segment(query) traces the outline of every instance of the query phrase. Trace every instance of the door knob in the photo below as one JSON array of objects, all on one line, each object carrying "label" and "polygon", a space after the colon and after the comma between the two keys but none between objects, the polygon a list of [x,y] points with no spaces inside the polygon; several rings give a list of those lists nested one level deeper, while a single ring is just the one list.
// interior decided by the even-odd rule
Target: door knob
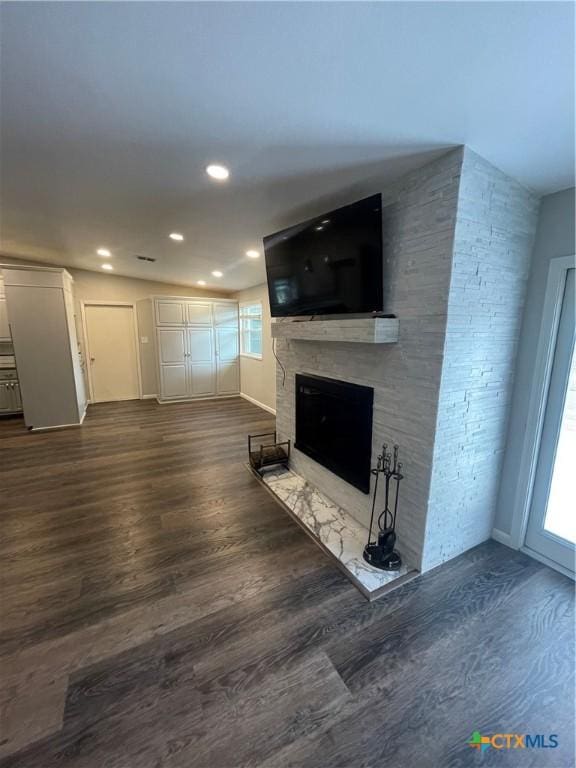
[{"label": "door knob", "polygon": [[90,363],[91,362],[93,363],[95,360],[94,356],[93,358],[92,356],[90,359]]}]

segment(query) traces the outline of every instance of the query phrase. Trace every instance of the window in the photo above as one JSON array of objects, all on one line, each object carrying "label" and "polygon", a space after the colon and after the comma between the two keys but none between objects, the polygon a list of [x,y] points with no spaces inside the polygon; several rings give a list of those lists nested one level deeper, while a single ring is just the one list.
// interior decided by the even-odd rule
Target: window
[{"label": "window", "polygon": [[240,338],[241,354],[245,356],[262,359],[262,305],[259,301],[255,303],[245,304],[240,306]]}]

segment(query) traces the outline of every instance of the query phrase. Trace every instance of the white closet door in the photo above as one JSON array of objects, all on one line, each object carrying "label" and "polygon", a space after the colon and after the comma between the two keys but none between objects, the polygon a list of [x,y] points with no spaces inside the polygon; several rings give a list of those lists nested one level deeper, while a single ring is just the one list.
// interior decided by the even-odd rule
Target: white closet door
[{"label": "white closet door", "polygon": [[185,303],[181,301],[167,300],[156,300],[156,322],[158,326],[175,325],[185,325],[186,313]]},{"label": "white closet door", "polygon": [[190,393],[195,396],[215,394],[215,362],[213,328],[194,327],[187,330],[190,379]]},{"label": "white closet door", "polygon": [[175,328],[171,329],[161,328],[158,331],[158,343],[160,362],[162,364],[186,363],[186,330]]},{"label": "white closet door", "polygon": [[162,365],[160,368],[160,374],[161,396],[164,398],[179,398],[188,396],[188,385],[187,364],[175,364],[173,365]]},{"label": "white closet door", "polygon": [[158,328],[158,351],[160,362],[160,379],[161,397],[166,398],[172,398],[185,397],[189,394],[188,389],[188,370],[186,346],[186,331],[182,328]]},{"label": "white closet door", "polygon": [[212,307],[211,303],[205,302],[204,303],[198,302],[189,302],[187,305],[187,320],[190,325],[205,325],[212,326]]},{"label": "white closet door", "polygon": [[216,327],[215,332],[216,336],[217,354],[217,390],[218,394],[224,394],[235,393],[239,391],[239,370],[238,347],[238,329],[233,327]]}]

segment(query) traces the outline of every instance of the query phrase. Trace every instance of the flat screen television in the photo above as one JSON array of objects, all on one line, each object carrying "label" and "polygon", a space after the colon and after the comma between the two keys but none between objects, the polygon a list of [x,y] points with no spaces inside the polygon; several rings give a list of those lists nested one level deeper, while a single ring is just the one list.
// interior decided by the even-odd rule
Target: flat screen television
[{"label": "flat screen television", "polygon": [[382,195],[377,194],[263,238],[271,314],[274,317],[316,315],[362,314],[383,311]]}]

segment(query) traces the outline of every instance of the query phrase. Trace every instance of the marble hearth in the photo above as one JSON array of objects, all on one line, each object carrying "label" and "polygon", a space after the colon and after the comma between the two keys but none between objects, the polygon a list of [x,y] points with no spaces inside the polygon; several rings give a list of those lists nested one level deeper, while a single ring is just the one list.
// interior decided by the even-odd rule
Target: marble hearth
[{"label": "marble hearth", "polygon": [[273,495],[324,551],[332,557],[343,572],[368,599],[372,600],[419,574],[416,570],[410,570],[404,563],[398,572],[384,572],[371,566],[363,560],[362,553],[367,540],[367,529],[345,511],[308,483],[303,477],[288,469],[281,468],[266,471],[261,479],[264,484]]}]

